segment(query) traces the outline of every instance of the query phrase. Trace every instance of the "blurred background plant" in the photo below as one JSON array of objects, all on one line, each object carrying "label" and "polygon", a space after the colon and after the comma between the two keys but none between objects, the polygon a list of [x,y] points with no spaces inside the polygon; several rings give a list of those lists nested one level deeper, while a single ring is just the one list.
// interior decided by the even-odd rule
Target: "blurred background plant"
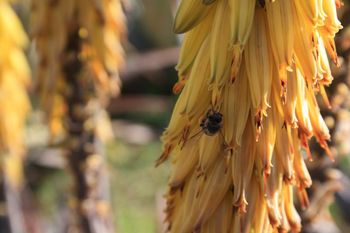
[{"label": "blurred background plant", "polygon": [[26,155],[25,147],[23,137],[26,118],[31,108],[31,106],[26,89],[30,83],[30,77],[31,73],[28,62],[22,49],[28,46],[29,41],[20,21],[8,2],[4,1],[0,1],[0,104],[1,108],[0,115],[0,193],[0,232],[8,232],[12,229],[17,232],[24,231],[24,217],[16,213],[21,213],[21,200],[20,195],[23,190],[23,169],[22,165]]},{"label": "blurred background plant", "polygon": [[[170,161],[155,169],[154,165],[161,152],[160,136],[167,125],[177,96],[172,93],[173,86],[177,81],[177,73],[174,68],[178,60],[182,36],[172,35],[172,24],[179,0],[162,1],[132,0],[122,2],[122,9],[128,18],[117,25],[101,21],[101,15],[109,15],[93,4],[112,1],[63,1],[68,2],[88,2],[84,6],[80,5],[84,14],[65,13],[62,1],[10,1],[0,0],[0,153],[1,159],[0,232],[79,232],[79,201],[76,197],[78,181],[74,181],[74,168],[82,174],[91,171],[88,193],[95,184],[100,170],[104,174],[100,177],[108,178],[109,182],[104,183],[104,201],[109,199],[114,231],[125,233],[132,232],[163,232],[167,228],[163,225],[165,202],[162,196],[166,192]],[[334,164],[317,147],[310,144],[314,161],[308,164],[314,183],[309,193],[311,210],[299,210],[303,221],[302,232],[320,232],[321,223],[326,224],[335,232],[348,232],[350,192],[349,176],[350,134],[349,74],[350,22],[348,1],[344,1],[345,5],[339,10],[339,17],[344,27],[336,38],[337,48],[341,66],[332,68],[334,79],[333,84],[327,90],[332,109],[323,108],[322,113],[332,134],[331,150],[337,158]],[[96,126],[97,119],[103,119],[100,127],[106,131],[111,128],[114,136],[104,147],[101,142],[107,133],[101,133],[98,141],[94,140],[97,152],[82,156],[85,166],[78,166],[62,148],[67,147],[67,138],[74,137],[70,141],[71,150],[77,133],[69,131],[69,119],[74,118],[72,109],[76,103],[68,97],[87,86],[86,92],[76,105],[89,106],[93,109],[93,116],[79,119],[79,123],[93,135],[100,133],[90,128]],[[106,26],[111,33],[103,32],[106,38],[120,29],[122,45],[125,51],[124,64],[120,63],[121,57],[100,60],[106,48],[102,43],[95,47],[92,37],[101,35]],[[118,68],[123,87],[120,95],[109,100],[111,92],[118,92],[116,67]],[[22,51],[24,47],[33,72],[34,85],[30,86],[30,71]],[[110,208],[103,201],[95,210],[101,213]],[[29,88],[29,93],[33,109],[29,114],[30,104],[26,96],[25,87]],[[105,106],[111,117],[111,125],[106,120]],[[103,167],[95,166],[105,159],[108,160]],[[33,13],[41,16],[35,20],[30,18]],[[34,39],[30,43],[24,30]],[[100,57],[93,63],[96,52]],[[79,80],[80,86],[73,82],[74,79]],[[123,23],[127,23],[127,36]],[[102,80],[113,78],[111,83]],[[63,22],[71,26],[65,29]],[[120,51],[120,47],[114,47],[115,51]],[[23,23],[22,27],[15,13]],[[106,74],[98,76],[98,71]],[[24,118],[29,113],[26,124]]]}]

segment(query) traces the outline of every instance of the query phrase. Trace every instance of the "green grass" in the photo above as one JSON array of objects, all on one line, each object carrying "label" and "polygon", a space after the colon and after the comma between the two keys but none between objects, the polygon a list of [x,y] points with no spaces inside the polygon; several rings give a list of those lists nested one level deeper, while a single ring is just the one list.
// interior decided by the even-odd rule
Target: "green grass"
[{"label": "green grass", "polygon": [[170,166],[170,161],[157,168],[154,167],[156,159],[159,158],[161,151],[161,141],[156,141],[144,146],[126,145],[120,141],[115,141],[107,147],[108,162],[110,171],[110,178],[112,190],[112,207],[115,213],[115,222],[119,231],[125,233],[132,233],[136,232],[151,233],[156,232],[157,227],[156,212],[156,196],[165,193]]}]

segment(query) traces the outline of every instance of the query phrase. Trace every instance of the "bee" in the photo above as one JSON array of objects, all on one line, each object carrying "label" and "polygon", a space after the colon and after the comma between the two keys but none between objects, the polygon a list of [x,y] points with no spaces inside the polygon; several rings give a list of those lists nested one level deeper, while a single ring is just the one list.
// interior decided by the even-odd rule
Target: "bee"
[{"label": "bee", "polygon": [[184,148],[189,148],[195,146],[203,135],[204,134],[207,136],[212,137],[219,136],[220,146],[219,150],[221,155],[227,158],[230,156],[230,151],[222,133],[223,125],[222,121],[223,115],[219,112],[221,112],[222,103],[218,112],[218,109],[214,110],[214,109],[211,102],[211,108],[209,109],[208,110],[206,114],[201,116],[199,119],[200,126],[202,127],[202,130],[197,133],[193,136],[186,140],[183,144],[181,148],[181,150]]}]

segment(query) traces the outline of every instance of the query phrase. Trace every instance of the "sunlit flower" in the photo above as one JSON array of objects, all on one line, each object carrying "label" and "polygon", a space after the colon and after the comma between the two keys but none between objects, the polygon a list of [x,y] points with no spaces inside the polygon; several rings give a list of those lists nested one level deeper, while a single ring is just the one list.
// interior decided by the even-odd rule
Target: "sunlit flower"
[{"label": "sunlit flower", "polygon": [[[278,0],[272,1],[240,0],[194,1],[182,0],[174,24],[174,33],[186,33],[183,43],[177,68],[179,72],[179,81],[174,87],[174,93],[181,92],[168,127],[163,136],[163,152],[156,165],[158,165],[173,155],[174,168],[170,178],[167,194],[167,218],[170,232],[250,232],[252,228],[255,232],[290,231],[301,231],[301,220],[293,204],[293,186],[304,208],[308,206],[308,199],[305,189],[311,186],[312,181],[305,165],[301,147],[307,150],[311,161],[311,154],[308,147],[308,140],[314,135],[320,146],[333,158],[326,142],[330,137],[329,131],[320,113],[315,94],[320,93],[327,104],[328,102],[324,87],[330,84],[332,80],[326,50],[334,63],[338,63],[333,37],[342,28],[336,14],[336,6],[340,6],[343,2],[327,0]],[[198,120],[202,121],[209,108],[222,114],[223,127],[222,132],[210,137],[205,134],[193,144],[194,136],[206,127],[198,125]],[[229,158],[221,157],[223,145]]]}]

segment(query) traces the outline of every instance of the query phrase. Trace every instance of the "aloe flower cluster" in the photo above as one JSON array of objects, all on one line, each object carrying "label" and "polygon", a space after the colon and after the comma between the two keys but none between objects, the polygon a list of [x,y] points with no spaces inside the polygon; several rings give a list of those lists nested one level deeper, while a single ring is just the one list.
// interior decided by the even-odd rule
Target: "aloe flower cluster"
[{"label": "aloe flower cluster", "polygon": [[31,4],[32,10],[31,35],[35,41],[38,50],[39,60],[36,70],[37,88],[41,95],[42,108],[46,111],[51,134],[51,143],[56,143],[61,139],[66,160],[73,182],[70,203],[72,211],[72,228],[76,227],[79,232],[114,232],[109,195],[108,177],[106,171],[105,156],[99,145],[106,142],[113,137],[110,120],[105,109],[110,97],[119,95],[121,86],[118,71],[120,66],[123,62],[123,50],[121,46],[121,39],[126,34],[125,17],[120,0],[103,0],[99,1],[87,0],[58,0],[52,1],[32,0]]},{"label": "aloe flower cluster", "polygon": [[[165,196],[167,200],[166,218],[171,232],[250,232],[301,231],[301,220],[293,204],[296,195],[305,209],[309,204],[305,189],[311,186],[312,182],[304,161],[304,154],[308,153],[310,161],[312,159],[307,140],[314,136],[326,153],[333,159],[326,141],[330,139],[329,131],[321,115],[315,95],[320,94],[326,104],[330,106],[325,89],[333,81],[327,54],[338,65],[337,55],[333,38],[342,27],[337,18],[336,8],[344,4],[339,0],[199,0],[182,0],[175,19],[173,31],[177,33],[185,33],[177,69],[179,73],[179,80],[175,85],[173,91],[180,94],[168,127],[163,135],[163,150],[157,166],[172,156],[174,167],[170,177],[168,190]],[[219,109],[222,104],[223,125],[222,134],[227,144],[228,158],[221,157],[220,150],[222,143],[217,135],[210,137],[206,135],[200,138],[195,146],[181,148],[186,141],[202,129],[198,122],[209,109]]]}]

